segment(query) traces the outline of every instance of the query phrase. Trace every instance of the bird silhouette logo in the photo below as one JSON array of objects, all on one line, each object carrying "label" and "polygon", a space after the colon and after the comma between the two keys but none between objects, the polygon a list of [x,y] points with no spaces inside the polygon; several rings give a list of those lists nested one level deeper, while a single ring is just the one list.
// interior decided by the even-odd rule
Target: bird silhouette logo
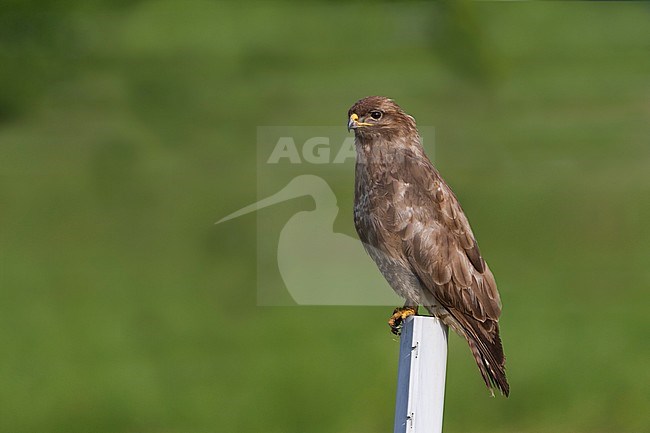
[{"label": "bird silhouette logo", "polygon": [[335,193],[327,182],[321,177],[314,175],[299,175],[292,179],[286,186],[276,193],[243,208],[219,220],[216,224],[221,224],[244,215],[300,197],[309,196],[314,200],[315,206],[313,210],[296,212],[286,223],[280,232],[277,250],[277,263],[280,275],[289,294],[298,305],[348,305],[352,306],[373,305],[395,305],[400,299],[376,270],[372,261],[357,238],[341,233],[335,233],[333,226],[339,210]]}]

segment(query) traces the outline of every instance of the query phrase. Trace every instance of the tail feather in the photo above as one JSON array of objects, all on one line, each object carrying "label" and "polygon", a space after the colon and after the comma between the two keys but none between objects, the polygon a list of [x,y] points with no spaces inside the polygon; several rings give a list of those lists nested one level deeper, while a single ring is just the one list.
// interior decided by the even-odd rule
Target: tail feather
[{"label": "tail feather", "polygon": [[487,386],[492,389],[497,388],[506,398],[509,394],[509,385],[506,377],[504,364],[506,363],[500,338],[497,333],[492,342],[486,342],[468,335],[468,341],[470,349],[474,357],[482,377]]},{"label": "tail feather", "polygon": [[448,307],[444,310],[427,307],[430,312],[438,317],[456,332],[467,340],[484,382],[493,394],[493,389],[497,389],[505,396],[509,396],[509,385],[507,381],[505,370],[505,358],[502,344],[499,334],[498,321],[489,319],[480,321],[457,310]]}]

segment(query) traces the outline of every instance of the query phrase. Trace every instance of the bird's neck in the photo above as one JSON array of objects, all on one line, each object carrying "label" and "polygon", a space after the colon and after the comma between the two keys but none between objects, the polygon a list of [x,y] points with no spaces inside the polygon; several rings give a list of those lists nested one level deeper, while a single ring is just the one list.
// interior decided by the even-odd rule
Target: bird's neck
[{"label": "bird's neck", "polygon": [[355,139],[357,162],[358,166],[359,164],[377,167],[382,167],[389,163],[394,164],[395,162],[399,163],[399,158],[408,155],[424,156],[424,151],[421,145],[419,136],[416,132],[415,134],[387,136],[383,135],[371,136],[357,136]]}]

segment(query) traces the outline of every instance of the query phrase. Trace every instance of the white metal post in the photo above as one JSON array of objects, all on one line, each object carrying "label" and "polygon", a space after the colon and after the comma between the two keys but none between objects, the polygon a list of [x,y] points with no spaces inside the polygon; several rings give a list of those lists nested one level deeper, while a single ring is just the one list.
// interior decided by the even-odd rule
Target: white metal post
[{"label": "white metal post", "polygon": [[400,354],[398,368],[398,379],[394,433],[440,433],[442,428],[447,356],[447,327],[435,317],[423,316],[410,316],[405,320],[400,339]]}]

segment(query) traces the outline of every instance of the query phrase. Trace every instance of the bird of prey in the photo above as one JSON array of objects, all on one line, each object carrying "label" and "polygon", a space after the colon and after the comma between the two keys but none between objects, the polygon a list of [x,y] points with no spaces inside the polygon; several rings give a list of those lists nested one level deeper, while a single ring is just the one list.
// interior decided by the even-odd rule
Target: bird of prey
[{"label": "bird of prey", "polygon": [[505,373],[505,361],[498,323],[501,312],[501,302],[493,275],[481,254],[467,219],[455,195],[425,154],[414,118],[407,114],[391,99],[378,96],[370,96],[356,102],[348,111],[348,129],[354,130],[356,152],[354,221],[357,232],[365,248],[393,289],[406,301],[404,307],[395,310],[389,322],[394,333],[398,333],[403,319],[416,313],[420,305],[466,339],[484,380],[491,392],[495,388],[508,397],[509,387]]}]

